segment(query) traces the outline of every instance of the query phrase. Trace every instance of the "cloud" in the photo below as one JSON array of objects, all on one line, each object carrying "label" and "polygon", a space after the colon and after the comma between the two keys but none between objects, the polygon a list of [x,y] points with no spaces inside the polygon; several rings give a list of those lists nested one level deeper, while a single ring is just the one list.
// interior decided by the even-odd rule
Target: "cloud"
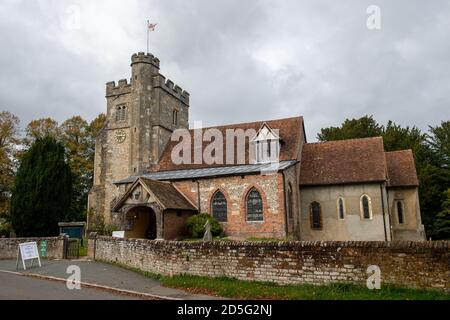
[{"label": "cloud", "polygon": [[116,0],[78,1],[43,0],[37,1],[5,0],[0,3],[0,37],[3,49],[0,53],[0,109],[8,109],[21,117],[23,126],[32,119],[49,116],[61,121],[78,114],[90,120],[105,110],[104,83],[129,77],[129,60],[132,53],[145,50],[146,38],[146,19],[158,23],[157,31],[151,34],[151,51],[161,59],[161,72],[191,93],[191,120],[202,120],[205,125],[212,125],[304,115],[309,141],[313,141],[320,128],[341,123],[346,118],[372,114],[382,123],[390,119],[404,125],[417,125],[421,130],[449,119],[450,95],[450,44],[448,40],[450,9],[447,1],[376,1],[381,10],[382,30],[372,32],[366,28],[367,7],[374,2],[357,0],[339,1],[274,1],[264,0],[242,1],[216,0],[120,1]]}]

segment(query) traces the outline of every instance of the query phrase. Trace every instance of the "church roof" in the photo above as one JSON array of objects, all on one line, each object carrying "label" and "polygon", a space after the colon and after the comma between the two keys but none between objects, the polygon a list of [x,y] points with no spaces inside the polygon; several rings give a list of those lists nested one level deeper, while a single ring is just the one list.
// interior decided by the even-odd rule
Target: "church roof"
[{"label": "church roof", "polygon": [[386,152],[386,158],[388,173],[388,186],[394,187],[401,186],[418,186],[419,184],[412,150],[401,150],[403,151]]},{"label": "church roof", "polygon": [[373,138],[355,139],[325,142],[321,143],[308,143],[303,146],[301,162],[300,179],[300,185],[306,186],[311,185],[327,185],[386,181],[386,162],[382,137],[375,137]]},{"label": "church roof", "polygon": [[[203,132],[208,129],[218,129],[222,134],[224,138],[224,147],[227,143],[226,134],[227,129],[240,130],[252,129],[257,133],[265,123],[273,130],[279,130],[279,134],[281,146],[280,153],[280,161],[293,160],[297,160],[300,153],[300,147],[304,136],[303,121],[303,117],[285,118],[284,119],[235,124],[199,129]],[[226,162],[226,149],[223,153],[223,164],[215,164],[211,165],[205,164],[194,164],[194,143],[191,144],[191,164],[183,164],[177,165],[172,162],[172,151],[179,141],[169,141],[162,155],[158,164],[153,171],[167,171],[189,169],[209,168],[214,167],[234,166],[238,165],[236,157],[232,163]],[[250,165],[249,156],[249,139],[246,139],[245,152],[245,163]],[[194,130],[189,130],[193,142],[194,140]],[[203,150],[211,142],[203,142]],[[234,144],[236,152],[237,144],[236,139]]]},{"label": "church roof", "polygon": [[[214,177],[253,174],[275,171],[282,171],[299,162],[295,160],[289,160],[287,161],[281,161],[277,167],[274,167],[273,164],[265,164],[243,165],[223,167],[211,167],[195,169],[177,170],[170,171],[154,172],[141,175],[141,177],[154,180],[182,180]],[[123,180],[115,182],[115,184],[126,184],[134,182],[139,176],[134,176]]]}]

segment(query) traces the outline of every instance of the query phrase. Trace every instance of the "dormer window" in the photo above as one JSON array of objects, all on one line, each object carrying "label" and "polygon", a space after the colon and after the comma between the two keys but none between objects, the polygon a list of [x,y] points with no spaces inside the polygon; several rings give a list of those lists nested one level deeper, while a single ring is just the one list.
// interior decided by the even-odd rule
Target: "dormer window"
[{"label": "dormer window", "polygon": [[280,139],[277,132],[269,127],[267,124],[264,124],[258,132],[256,136],[252,141],[253,146],[255,155],[255,163],[271,163],[279,161],[280,147]]}]

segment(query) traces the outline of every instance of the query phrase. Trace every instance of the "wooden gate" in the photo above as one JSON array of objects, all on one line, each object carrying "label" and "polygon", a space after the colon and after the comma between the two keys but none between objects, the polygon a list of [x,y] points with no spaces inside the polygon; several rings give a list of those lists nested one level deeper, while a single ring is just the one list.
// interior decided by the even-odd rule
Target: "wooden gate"
[{"label": "wooden gate", "polygon": [[66,255],[65,253],[66,259],[79,259],[80,253],[80,239],[70,238],[67,240],[66,251]]}]

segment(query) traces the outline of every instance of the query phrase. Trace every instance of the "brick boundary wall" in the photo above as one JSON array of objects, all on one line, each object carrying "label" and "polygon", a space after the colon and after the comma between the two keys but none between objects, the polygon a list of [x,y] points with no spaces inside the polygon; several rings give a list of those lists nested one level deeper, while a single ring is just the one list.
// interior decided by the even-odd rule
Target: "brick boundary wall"
[{"label": "brick boundary wall", "polygon": [[19,244],[29,242],[37,242],[39,253],[40,255],[40,246],[41,242],[45,240],[47,243],[46,258],[53,259],[63,259],[64,253],[64,237],[60,236],[61,237],[35,238],[0,238],[0,260],[13,259],[17,259],[18,246]]},{"label": "brick boundary wall", "polygon": [[389,284],[407,287],[424,288],[434,288],[449,291],[450,285],[450,256],[449,252],[450,242],[446,241],[440,242],[269,242],[191,242],[155,241],[136,239],[120,239],[108,237],[98,237],[93,233],[89,240],[89,256],[93,259],[120,264],[150,272],[169,276],[183,274],[216,277],[224,276],[244,280],[266,281],[282,284],[323,284],[349,282],[366,286],[368,265],[376,265],[380,267],[382,284]]}]

